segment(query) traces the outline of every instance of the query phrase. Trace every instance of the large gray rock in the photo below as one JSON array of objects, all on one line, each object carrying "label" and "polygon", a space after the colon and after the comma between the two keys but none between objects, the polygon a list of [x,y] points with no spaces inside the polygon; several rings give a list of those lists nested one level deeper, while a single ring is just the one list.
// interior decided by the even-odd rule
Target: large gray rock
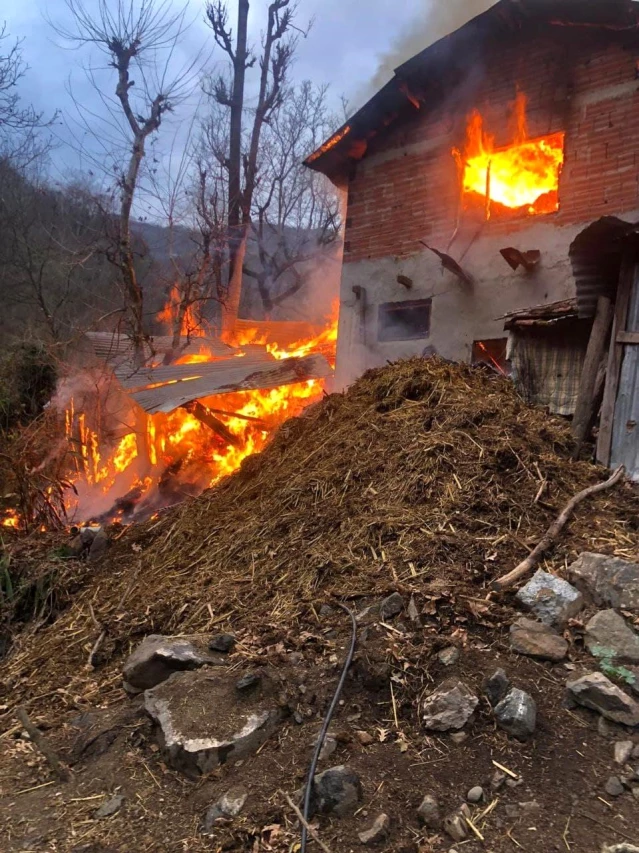
[{"label": "large gray rock", "polygon": [[598,712],[607,719],[629,726],[639,726],[639,703],[614,684],[602,673],[596,672],[568,682],[567,687],[569,693],[578,704]]},{"label": "large gray rock", "polygon": [[262,678],[259,689],[246,694],[239,694],[235,687],[235,678],[220,671],[201,670],[194,672],[181,672],[173,674],[167,681],[144,693],[144,708],[158,726],[158,738],[163,757],[168,766],[194,779],[210,772],[228,760],[236,760],[253,753],[273,734],[285,715],[285,710],[278,705],[273,686],[268,678]]},{"label": "large gray rock", "polygon": [[211,654],[206,647],[206,642],[196,638],[175,638],[156,635],[148,635],[128,658],[123,667],[124,688],[129,692],[138,693],[151,688],[166,680],[175,672],[196,669],[206,665],[218,665],[224,662],[222,658]]},{"label": "large gray rock", "polygon": [[495,717],[499,727],[518,740],[524,741],[531,737],[535,730],[536,724],[536,704],[529,694],[514,687],[494,709]]},{"label": "large gray rock", "polygon": [[427,794],[423,799],[419,807],[417,812],[420,823],[430,829],[437,830],[441,827],[441,814],[439,804],[437,798],[431,794]]},{"label": "large gray rock", "polygon": [[425,728],[434,731],[440,731],[459,730],[468,722],[475,710],[479,701],[477,697],[463,682],[456,680],[447,680],[439,688],[424,699],[422,706],[422,721]]},{"label": "large gray rock", "polygon": [[511,647],[517,653],[535,658],[557,662],[562,660],[566,657],[568,650],[568,643],[560,635],[547,625],[527,618],[523,616],[511,626],[510,633]]},{"label": "large gray rock", "polygon": [[561,627],[581,610],[583,606],[583,595],[566,581],[539,569],[530,581],[518,592],[516,597],[522,606],[533,613],[540,622],[555,627]]},{"label": "large gray rock", "polygon": [[341,765],[329,769],[315,776],[310,804],[310,814],[333,814],[343,817],[355,811],[363,795],[360,777],[349,767]]},{"label": "large gray rock", "polygon": [[248,797],[248,793],[245,788],[238,787],[228,791],[212,806],[208,809],[204,818],[202,830],[207,834],[213,831],[217,821],[222,818],[231,819],[237,816],[241,811],[245,804]]},{"label": "large gray rock", "polygon": [[639,611],[639,564],[614,557],[593,553],[584,552],[569,568],[570,577],[579,588],[591,595],[597,605],[633,611]]},{"label": "large gray rock", "polygon": [[588,649],[594,657],[614,663],[618,662],[635,664],[639,662],[639,635],[631,628],[623,617],[613,610],[606,610],[596,613],[586,626],[585,643]]}]

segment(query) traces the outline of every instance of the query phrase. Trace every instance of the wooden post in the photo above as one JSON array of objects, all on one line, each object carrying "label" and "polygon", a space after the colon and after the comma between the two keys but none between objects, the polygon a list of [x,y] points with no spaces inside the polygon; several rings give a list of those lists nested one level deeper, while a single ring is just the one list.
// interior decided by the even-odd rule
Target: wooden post
[{"label": "wooden post", "polygon": [[635,261],[634,253],[626,256],[622,264],[616,302],[615,315],[607,363],[606,380],[597,446],[597,461],[606,466],[610,464],[614,415],[623,354],[623,345],[618,342],[618,335],[625,330],[631,293],[635,274]]},{"label": "wooden post", "polygon": [[572,426],[572,430],[576,443],[576,447],[574,455],[577,459],[592,420],[597,377],[604,356],[606,343],[612,323],[614,310],[612,300],[606,296],[599,296],[596,312],[588,345],[582,372],[578,397]]}]

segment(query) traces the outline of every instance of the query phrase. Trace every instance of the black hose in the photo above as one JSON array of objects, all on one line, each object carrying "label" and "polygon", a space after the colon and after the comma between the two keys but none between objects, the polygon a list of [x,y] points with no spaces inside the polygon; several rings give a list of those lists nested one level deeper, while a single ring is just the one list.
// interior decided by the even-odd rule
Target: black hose
[{"label": "black hose", "polygon": [[[339,602],[334,602],[350,617],[352,625],[352,635],[350,648],[343,667],[342,673],[318,739],[310,767],[306,784],[303,807],[303,818],[308,824],[311,795],[314,783],[314,779],[320,754],[333,716],[338,703],[355,650],[357,635],[357,626],[354,614],[348,607]],[[301,844],[300,853],[306,853],[307,837],[307,829],[306,824],[302,824]]]}]

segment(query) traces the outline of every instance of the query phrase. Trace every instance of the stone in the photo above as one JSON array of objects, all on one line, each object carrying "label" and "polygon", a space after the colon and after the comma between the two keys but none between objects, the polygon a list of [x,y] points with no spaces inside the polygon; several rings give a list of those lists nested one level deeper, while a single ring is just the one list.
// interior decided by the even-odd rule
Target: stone
[{"label": "stone", "polygon": [[196,639],[174,638],[157,635],[148,635],[127,659],[123,668],[124,688],[131,693],[138,693],[156,686],[178,671],[194,670],[207,665],[219,665],[221,660],[211,655],[203,644]]},{"label": "stone", "polygon": [[623,765],[627,763],[633,754],[634,744],[632,741],[621,741],[614,744],[614,757],[616,764]]},{"label": "stone", "polygon": [[566,657],[568,650],[568,644],[565,639],[546,624],[522,617],[510,627],[511,646],[514,651],[525,656],[556,662],[562,661]]},{"label": "stone", "polygon": [[315,776],[311,798],[310,809],[311,816],[318,814],[334,814],[339,817],[343,817],[355,811],[362,798],[363,794],[360,778],[349,766],[340,765],[329,769]]},{"label": "stone", "polygon": [[520,741],[525,741],[534,733],[536,725],[536,704],[529,694],[514,687],[494,709],[495,717],[499,727]]},{"label": "stone", "polygon": [[458,732],[455,732],[450,735],[450,740],[456,745],[462,745],[468,738],[467,732],[462,731]]},{"label": "stone", "polygon": [[632,795],[635,800],[639,801],[639,786],[632,786],[631,791]]},{"label": "stone", "polygon": [[383,622],[400,614],[404,608],[404,599],[397,591],[383,600],[380,607],[380,616]]},{"label": "stone", "polygon": [[431,794],[427,794],[423,799],[417,811],[418,817],[421,824],[426,827],[433,830],[438,830],[441,826],[441,817],[439,804],[437,798]]},{"label": "stone", "polygon": [[585,645],[593,656],[612,664],[618,662],[635,664],[639,662],[639,635],[628,624],[625,619],[614,610],[605,610],[597,613],[586,625],[585,638]]},{"label": "stone", "polygon": [[503,669],[497,669],[493,675],[486,679],[483,686],[484,693],[487,697],[489,702],[493,708],[506,696],[511,686],[509,679],[506,673]]},{"label": "stone", "polygon": [[274,686],[268,679],[262,679],[261,688],[248,694],[238,694],[233,676],[222,671],[199,670],[194,672],[181,672],[173,674],[167,681],[144,693],[144,708],[158,727],[158,740],[163,758],[169,767],[183,773],[189,778],[196,779],[230,760],[234,761],[254,753],[276,730],[286,713],[277,701]]},{"label": "stone", "polygon": [[499,791],[503,787],[506,782],[507,776],[502,771],[496,770],[491,779],[491,790],[495,791]]},{"label": "stone", "polygon": [[234,818],[240,813],[246,802],[249,793],[243,788],[239,787],[231,789],[227,792],[212,806],[207,811],[203,823],[203,831],[207,833],[212,831],[217,820],[221,818]]},{"label": "stone", "polygon": [[356,731],[355,735],[361,745],[365,746],[369,746],[375,742],[375,738],[366,731]]},{"label": "stone", "polygon": [[537,619],[547,625],[558,628],[563,626],[568,620],[576,615],[583,607],[583,595],[566,581],[539,569],[531,579],[517,594],[517,599],[522,606],[533,613]]},{"label": "stone", "polygon": [[602,853],[639,853],[639,848],[633,844],[626,843],[623,843],[610,846],[604,846],[602,849]]},{"label": "stone", "polygon": [[443,822],[443,828],[447,835],[455,842],[461,842],[467,839],[469,835],[469,830],[465,818],[459,812],[450,815],[445,818]]},{"label": "stone", "polygon": [[121,808],[125,800],[124,796],[119,794],[112,797],[105,802],[95,811],[94,816],[97,819],[103,819],[111,816],[117,813]]},{"label": "stone", "polygon": [[326,618],[330,617],[335,614],[334,608],[327,604],[323,604],[319,610],[319,617]]},{"label": "stone", "polygon": [[567,689],[578,704],[598,712],[609,720],[629,726],[639,726],[639,703],[614,684],[602,673],[596,672],[567,682]]},{"label": "stone", "polygon": [[589,594],[597,605],[624,610],[639,611],[639,564],[606,555],[585,552],[568,568],[569,576],[578,587]]},{"label": "stone", "polygon": [[388,837],[390,830],[390,817],[386,814],[382,812],[375,820],[370,828],[358,833],[359,840],[364,845],[370,846],[383,843]]},{"label": "stone", "polygon": [[479,786],[474,786],[476,787],[471,788],[467,794],[466,798],[469,803],[474,804],[481,802],[484,797],[484,793],[483,788]]},{"label": "stone", "polygon": [[473,714],[479,702],[478,698],[463,682],[456,680],[450,680],[445,682],[436,690],[424,699],[422,706],[422,723],[427,730],[442,732],[461,729],[466,724]]},{"label": "stone", "polygon": [[625,790],[623,785],[620,779],[615,776],[611,776],[607,781],[605,785],[604,789],[607,794],[612,797],[617,797],[622,795]]},{"label": "stone", "polygon": [[251,691],[259,686],[261,682],[261,677],[259,674],[251,672],[246,674],[236,681],[236,690],[239,692],[246,692]]},{"label": "stone", "polygon": [[415,602],[414,596],[411,596],[407,610],[407,613],[411,621],[415,623],[419,622],[420,618],[419,611]]},{"label": "stone", "polygon": [[327,735],[324,740],[319,756],[319,760],[323,762],[329,759],[337,750],[337,740],[333,737]]},{"label": "stone", "polygon": [[539,803],[535,800],[519,803],[519,807],[523,815],[532,814],[541,810],[541,808]]},{"label": "stone", "polygon": [[234,635],[226,633],[213,636],[208,645],[210,650],[226,654],[232,651],[236,643],[236,639]]},{"label": "stone", "polygon": [[460,658],[460,651],[456,647],[452,646],[440,651],[437,656],[440,663],[444,666],[448,667],[452,666],[458,662]]},{"label": "stone", "polygon": [[104,556],[110,545],[110,541],[107,533],[103,528],[101,528],[94,536],[89,549],[89,554],[88,558],[90,562],[97,562]]},{"label": "stone", "polygon": [[632,753],[632,758],[634,758],[639,759],[639,743],[634,746]]}]

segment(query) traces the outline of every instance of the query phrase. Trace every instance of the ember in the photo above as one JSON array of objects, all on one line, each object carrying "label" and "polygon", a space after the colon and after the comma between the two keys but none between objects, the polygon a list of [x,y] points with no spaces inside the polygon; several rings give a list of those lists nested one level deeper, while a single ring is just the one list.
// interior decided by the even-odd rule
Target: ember
[{"label": "ember", "polygon": [[484,132],[484,121],[479,111],[474,110],[469,119],[466,145],[463,155],[457,148],[453,152],[463,174],[463,191],[467,205],[472,200],[472,196],[480,197],[489,219],[493,203],[513,211],[523,212],[529,215],[547,214],[557,211],[559,207],[558,189],[560,172],[564,162],[564,133],[560,132],[537,139],[529,140],[526,116],[526,96],[522,93],[518,93],[515,103],[516,134],[513,144],[504,148],[494,148],[494,138]]}]

